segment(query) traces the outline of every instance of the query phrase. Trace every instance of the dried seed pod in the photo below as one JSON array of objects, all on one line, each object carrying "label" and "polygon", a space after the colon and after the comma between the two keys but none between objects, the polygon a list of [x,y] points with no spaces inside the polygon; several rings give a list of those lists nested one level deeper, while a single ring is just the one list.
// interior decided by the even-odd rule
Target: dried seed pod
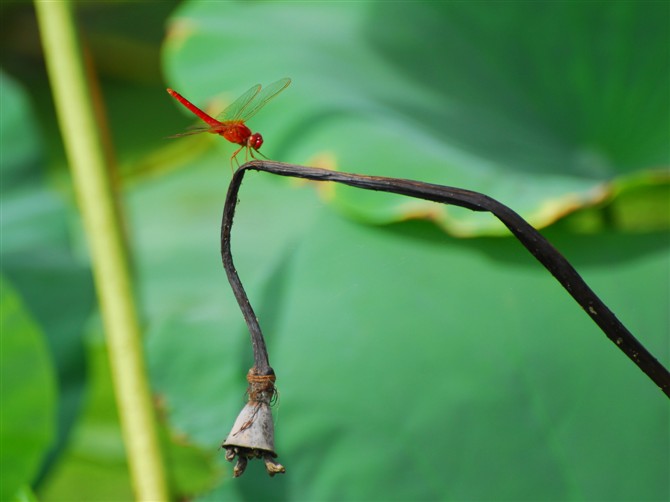
[{"label": "dried seed pod", "polygon": [[248,394],[250,399],[238,416],[230,433],[221,446],[226,449],[225,459],[232,462],[237,455],[238,460],[234,470],[234,477],[240,476],[245,470],[248,459],[263,458],[268,472],[272,476],[277,473],[284,473],[286,468],[272,460],[277,456],[274,450],[274,426],[270,404],[276,393],[274,385],[275,377],[273,372],[267,375],[259,375],[254,367],[247,376],[249,383]]},{"label": "dried seed pod", "polygon": [[234,424],[230,433],[224,442],[222,447],[227,448],[231,446],[253,450],[257,449],[271,452],[274,456],[274,426],[271,411],[269,405],[265,403],[249,401],[244,407],[238,416]]}]

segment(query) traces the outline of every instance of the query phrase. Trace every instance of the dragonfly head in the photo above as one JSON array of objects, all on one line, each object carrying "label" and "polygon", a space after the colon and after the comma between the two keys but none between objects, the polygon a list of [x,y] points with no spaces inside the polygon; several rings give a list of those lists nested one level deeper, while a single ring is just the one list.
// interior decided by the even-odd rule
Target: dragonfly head
[{"label": "dragonfly head", "polygon": [[263,139],[260,133],[255,133],[248,137],[247,145],[252,148],[256,150],[260,149],[263,143]]}]

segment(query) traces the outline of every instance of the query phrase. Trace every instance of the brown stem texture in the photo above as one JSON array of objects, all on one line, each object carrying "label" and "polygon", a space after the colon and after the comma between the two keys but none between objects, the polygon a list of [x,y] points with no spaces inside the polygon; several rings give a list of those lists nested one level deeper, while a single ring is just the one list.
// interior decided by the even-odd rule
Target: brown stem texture
[{"label": "brown stem texture", "polygon": [[463,207],[475,211],[490,212],[499,219],[539,262],[543,264],[617,347],[627,356],[670,398],[670,373],[633,335],[591,289],[567,260],[534,228],[510,208],[486,195],[472,191],[411,180],[346,173],[269,161],[256,160],[245,164],[235,172],[230,184],[224,208],[221,230],[221,251],[223,264],[233,291],[244,316],[251,336],[256,370],[260,376],[274,373],[269,364],[267,350],[258,321],[233,264],[230,243],[231,230],[240,187],[245,173],[250,170],[266,172],[281,176],[301,178],[316,181],[330,181],[368,190],[394,193],[416,198]]}]

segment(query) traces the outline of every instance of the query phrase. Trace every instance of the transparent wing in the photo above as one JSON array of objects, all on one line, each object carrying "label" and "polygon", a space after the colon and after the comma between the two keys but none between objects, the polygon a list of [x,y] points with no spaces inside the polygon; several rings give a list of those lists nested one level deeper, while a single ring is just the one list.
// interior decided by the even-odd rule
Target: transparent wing
[{"label": "transparent wing", "polygon": [[[229,107],[230,109],[239,102],[243,97],[247,99],[243,106],[236,107],[233,113],[229,115],[228,108],[223,112],[225,115],[225,120],[242,121],[247,121],[257,113],[270,100],[291,84],[291,78],[283,78],[267,86],[260,91],[260,85],[251,89]],[[256,91],[250,96],[252,90]]]},{"label": "transparent wing", "polygon": [[261,85],[257,84],[249,89],[232,103],[215,118],[220,121],[227,121],[240,120],[238,118],[255,98],[261,90]]},{"label": "transparent wing", "polygon": [[168,138],[175,138],[192,135],[211,131],[212,127],[208,125],[195,124],[188,127],[188,130],[181,133],[176,134],[168,136]]}]

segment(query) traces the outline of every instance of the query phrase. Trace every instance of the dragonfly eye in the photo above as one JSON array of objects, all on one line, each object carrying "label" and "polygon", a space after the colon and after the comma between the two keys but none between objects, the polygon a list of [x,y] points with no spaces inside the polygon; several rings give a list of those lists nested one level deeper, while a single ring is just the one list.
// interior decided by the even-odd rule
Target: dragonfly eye
[{"label": "dragonfly eye", "polygon": [[263,139],[260,133],[255,133],[250,136],[248,141],[248,145],[256,150],[257,150],[261,147],[263,143]]}]

